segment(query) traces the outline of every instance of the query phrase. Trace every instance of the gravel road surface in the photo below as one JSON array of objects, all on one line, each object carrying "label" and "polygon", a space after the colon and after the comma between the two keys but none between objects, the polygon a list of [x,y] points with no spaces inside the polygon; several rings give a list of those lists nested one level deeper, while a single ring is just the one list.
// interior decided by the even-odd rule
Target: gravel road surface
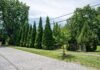
[{"label": "gravel road surface", "polygon": [[92,68],[85,67],[78,64],[67,62],[61,61],[54,59],[39,55],[30,53],[28,52],[23,51],[14,49],[13,48],[5,47],[0,47],[0,70],[92,70]]}]

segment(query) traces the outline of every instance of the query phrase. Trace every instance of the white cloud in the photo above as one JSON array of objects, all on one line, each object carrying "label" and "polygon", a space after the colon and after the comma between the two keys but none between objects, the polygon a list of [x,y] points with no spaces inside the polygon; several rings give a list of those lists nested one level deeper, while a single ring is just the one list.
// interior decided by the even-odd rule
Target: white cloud
[{"label": "white cloud", "polygon": [[[42,16],[42,17],[49,16],[54,18],[55,17],[60,16],[64,14],[66,14],[72,12],[78,7],[82,7],[88,4],[92,4],[93,5],[98,3],[99,2],[100,4],[100,0],[19,0],[25,3],[29,6],[30,6],[29,14],[29,18],[36,18]],[[69,18],[67,16],[63,18]]]}]

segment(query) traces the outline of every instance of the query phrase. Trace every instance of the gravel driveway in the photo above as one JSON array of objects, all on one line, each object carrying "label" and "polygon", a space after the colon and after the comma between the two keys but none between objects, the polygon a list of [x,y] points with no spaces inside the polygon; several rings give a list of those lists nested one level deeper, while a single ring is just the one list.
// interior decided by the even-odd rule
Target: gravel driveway
[{"label": "gravel driveway", "polygon": [[82,66],[78,64],[67,62],[65,62],[54,59],[39,55],[30,53],[29,52],[25,52],[20,50],[18,50],[11,48],[5,47],[1,47],[0,50],[0,70],[91,70],[93,69]]}]

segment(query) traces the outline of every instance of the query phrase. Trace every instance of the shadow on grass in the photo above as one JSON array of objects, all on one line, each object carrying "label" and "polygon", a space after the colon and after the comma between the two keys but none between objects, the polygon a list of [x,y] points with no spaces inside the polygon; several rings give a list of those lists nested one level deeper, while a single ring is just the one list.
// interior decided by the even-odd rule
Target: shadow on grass
[{"label": "shadow on grass", "polygon": [[62,60],[69,61],[71,61],[76,57],[70,54],[65,54],[67,55],[62,56]]}]

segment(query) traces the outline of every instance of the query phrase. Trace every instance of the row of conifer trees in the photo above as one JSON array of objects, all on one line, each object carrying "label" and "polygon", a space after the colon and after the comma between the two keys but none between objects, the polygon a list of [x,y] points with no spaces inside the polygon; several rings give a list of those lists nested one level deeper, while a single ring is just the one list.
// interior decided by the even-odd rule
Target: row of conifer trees
[{"label": "row of conifer trees", "polygon": [[46,17],[46,23],[44,28],[43,29],[42,23],[42,19],[40,16],[39,23],[39,24],[37,28],[36,27],[36,23],[35,21],[32,27],[30,24],[25,25],[23,29],[21,29],[23,30],[19,32],[21,33],[19,33],[21,37],[20,38],[19,44],[18,45],[25,47],[36,48],[43,49],[41,48],[46,49],[54,49],[54,45],[53,47],[54,43],[54,40],[51,27],[50,24],[50,22],[49,17]]}]

